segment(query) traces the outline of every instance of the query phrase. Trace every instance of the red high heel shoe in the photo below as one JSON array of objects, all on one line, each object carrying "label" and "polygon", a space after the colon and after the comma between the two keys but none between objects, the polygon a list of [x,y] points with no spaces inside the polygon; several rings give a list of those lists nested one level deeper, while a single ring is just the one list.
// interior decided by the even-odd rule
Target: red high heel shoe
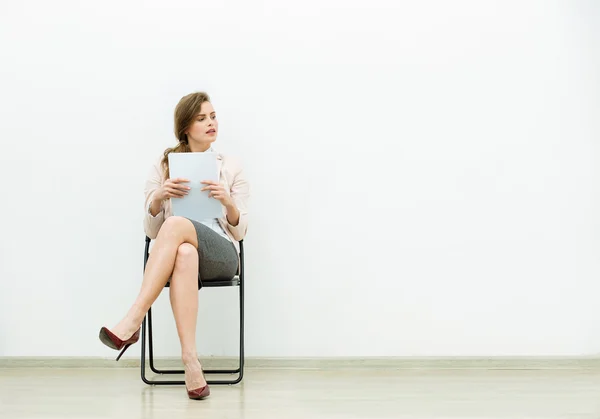
[{"label": "red high heel shoe", "polygon": [[200,400],[205,398],[209,396],[210,394],[210,389],[208,385],[208,384],[204,386],[193,390],[188,390],[186,386],[186,388],[188,395],[189,398],[193,400]]},{"label": "red high heel shoe", "polygon": [[[209,396],[210,394],[210,389],[207,383],[205,386],[196,389],[190,390],[188,389],[186,384],[186,390],[189,398],[193,400],[201,400]],[[203,378],[204,376],[204,370],[202,369]]]},{"label": "red high heel shoe", "polygon": [[113,349],[121,351],[116,360],[117,362],[124,353],[131,345],[135,343],[139,340],[141,327],[127,340],[122,340],[105,327],[102,327],[100,331],[99,336],[100,340],[107,346]]}]

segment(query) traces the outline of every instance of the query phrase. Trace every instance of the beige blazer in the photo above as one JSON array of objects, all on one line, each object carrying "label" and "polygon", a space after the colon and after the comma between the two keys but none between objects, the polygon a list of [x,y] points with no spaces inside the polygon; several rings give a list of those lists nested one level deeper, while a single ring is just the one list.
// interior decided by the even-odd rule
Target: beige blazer
[{"label": "beige blazer", "polygon": [[[247,205],[249,197],[249,185],[240,162],[236,159],[217,153],[217,163],[220,184],[228,191],[240,214],[240,219],[236,226],[230,225],[226,217],[226,210],[223,206],[223,215],[219,218],[219,222],[226,233],[232,240],[239,254],[239,243],[246,235],[248,223],[248,216]],[[161,211],[153,217],[148,210],[157,189],[161,187],[165,181],[161,162],[162,156],[154,163],[145,184],[145,204],[144,231],[149,238],[155,239],[165,219],[172,215],[171,200],[164,201]]]}]

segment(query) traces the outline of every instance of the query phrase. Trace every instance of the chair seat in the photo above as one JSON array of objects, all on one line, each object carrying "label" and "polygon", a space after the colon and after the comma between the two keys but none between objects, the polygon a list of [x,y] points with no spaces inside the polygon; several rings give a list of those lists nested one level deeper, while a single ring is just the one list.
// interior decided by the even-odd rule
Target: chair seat
[{"label": "chair seat", "polygon": [[[198,288],[200,289],[203,287],[223,287],[236,286],[240,286],[240,276],[236,276],[233,278],[216,279],[210,280],[201,280],[198,277]],[[166,283],[165,287],[170,287],[170,281]]]},{"label": "chair seat", "polygon": [[214,287],[235,286],[239,286],[240,284],[240,280],[239,276],[235,276],[234,278],[228,279],[203,280],[202,281],[202,286],[205,287]]}]

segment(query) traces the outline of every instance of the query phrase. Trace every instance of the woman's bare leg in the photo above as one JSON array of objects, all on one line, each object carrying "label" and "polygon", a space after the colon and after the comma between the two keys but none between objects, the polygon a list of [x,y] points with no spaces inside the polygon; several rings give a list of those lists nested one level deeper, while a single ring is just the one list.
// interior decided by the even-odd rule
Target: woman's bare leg
[{"label": "woman's bare leg", "polygon": [[147,262],[140,293],[124,318],[111,331],[121,339],[127,339],[138,329],[146,313],[162,291],[173,271],[179,246],[184,243],[188,243],[197,248],[198,244],[196,231],[192,223],[187,218],[173,216],[166,219],[161,228]]},{"label": "woman's bare leg", "polygon": [[200,388],[206,385],[200,364],[198,360],[196,345],[196,330],[198,307],[198,283],[199,261],[197,248],[187,242],[179,246],[170,284],[170,299],[180,341],[182,353],[182,359],[185,369],[185,379],[187,388],[191,390]]}]

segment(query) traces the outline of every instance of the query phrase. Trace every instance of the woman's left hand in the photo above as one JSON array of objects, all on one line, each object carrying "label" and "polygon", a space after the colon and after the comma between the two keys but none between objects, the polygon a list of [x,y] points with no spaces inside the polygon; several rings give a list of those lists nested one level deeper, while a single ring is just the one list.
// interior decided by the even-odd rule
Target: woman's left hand
[{"label": "woman's left hand", "polygon": [[208,186],[203,187],[201,190],[204,191],[210,190],[209,196],[216,199],[220,201],[223,206],[230,206],[232,203],[232,201],[228,191],[220,184],[216,182],[212,181],[202,181],[201,183]]}]

